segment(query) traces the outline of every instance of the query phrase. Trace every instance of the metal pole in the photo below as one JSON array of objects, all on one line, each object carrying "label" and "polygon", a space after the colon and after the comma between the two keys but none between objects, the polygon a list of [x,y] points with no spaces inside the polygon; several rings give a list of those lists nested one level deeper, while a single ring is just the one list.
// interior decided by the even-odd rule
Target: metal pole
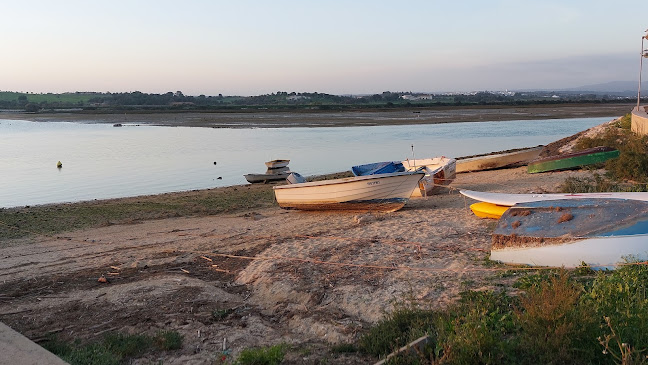
[{"label": "metal pole", "polygon": [[644,44],[643,46],[644,41],[644,37],[642,37],[641,47],[640,60],[639,82],[638,88],[637,105],[636,110],[639,111],[640,103],[641,81],[642,83],[642,72],[643,54]]}]

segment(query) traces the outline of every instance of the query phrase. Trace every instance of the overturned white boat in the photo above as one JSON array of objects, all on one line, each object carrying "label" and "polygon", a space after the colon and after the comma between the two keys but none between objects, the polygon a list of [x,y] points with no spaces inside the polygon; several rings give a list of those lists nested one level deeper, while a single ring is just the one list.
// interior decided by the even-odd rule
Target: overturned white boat
[{"label": "overturned white boat", "polygon": [[339,210],[362,211],[395,211],[402,208],[410,198],[412,192],[418,185],[419,180],[424,177],[425,173],[421,171],[413,172],[399,172],[351,177],[338,179],[298,183],[273,187],[277,202],[281,208],[288,209],[313,210]]},{"label": "overturned white boat", "polygon": [[584,263],[595,269],[612,269],[627,259],[636,260],[646,260],[648,256],[648,202],[636,200],[608,198],[589,198],[587,199],[562,199],[519,203],[508,209],[499,220],[492,238],[491,260],[512,264],[525,264],[534,266],[577,267]]}]

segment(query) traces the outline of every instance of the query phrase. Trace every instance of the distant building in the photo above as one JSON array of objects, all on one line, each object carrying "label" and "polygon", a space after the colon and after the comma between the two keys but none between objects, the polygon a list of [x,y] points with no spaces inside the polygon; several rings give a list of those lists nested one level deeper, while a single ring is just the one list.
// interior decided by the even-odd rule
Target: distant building
[{"label": "distant building", "polygon": [[287,97],[286,96],[286,100],[290,101],[307,100],[311,99],[311,98],[307,96],[297,95],[292,95]]}]

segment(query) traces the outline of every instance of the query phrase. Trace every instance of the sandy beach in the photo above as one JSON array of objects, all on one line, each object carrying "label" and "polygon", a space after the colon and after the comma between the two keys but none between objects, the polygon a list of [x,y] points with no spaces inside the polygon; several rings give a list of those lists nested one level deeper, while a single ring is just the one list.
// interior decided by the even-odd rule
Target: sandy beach
[{"label": "sandy beach", "polygon": [[[288,211],[273,207],[242,212],[199,217],[185,216],[67,232],[50,237],[38,236],[0,241],[0,320],[36,342],[41,341],[49,334],[56,334],[60,339],[91,341],[108,332],[153,333],[159,330],[176,330],[185,337],[182,349],[138,359],[135,363],[201,364],[234,359],[242,349],[284,343],[292,346],[284,363],[321,363],[364,364],[377,360],[356,354],[330,353],[330,344],[353,342],[363,331],[393,308],[394,303],[409,301],[438,309],[455,300],[461,291],[501,288],[512,290],[510,277],[501,274],[507,268],[488,261],[494,221],[479,219],[467,207],[473,202],[459,194],[457,189],[521,193],[556,191],[567,176],[587,176],[589,171],[570,171],[528,175],[524,167],[459,174],[446,192],[432,197],[413,199],[401,210],[393,213],[308,212]],[[215,318],[214,313],[223,313],[222,318]]]}]

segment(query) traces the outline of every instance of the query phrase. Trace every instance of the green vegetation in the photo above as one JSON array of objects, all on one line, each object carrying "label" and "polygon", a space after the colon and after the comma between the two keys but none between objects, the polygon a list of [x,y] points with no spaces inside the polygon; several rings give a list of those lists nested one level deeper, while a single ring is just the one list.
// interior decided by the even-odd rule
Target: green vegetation
[{"label": "green vegetation", "polygon": [[130,360],[143,354],[157,350],[167,351],[181,348],[182,344],[182,336],[178,333],[174,331],[160,331],[153,337],[146,335],[127,335],[119,333],[114,333],[106,335],[101,341],[83,344],[77,341],[70,343],[58,340],[57,338],[53,337],[43,344],[43,347],[73,365],[79,364],[108,365],[130,364]]},{"label": "green vegetation", "polygon": [[246,349],[241,352],[237,360],[237,363],[243,365],[277,365],[281,363],[286,353],[286,345],[282,344],[279,344],[269,347]]},{"label": "green vegetation", "polygon": [[223,309],[219,310],[213,310],[212,313],[212,317],[215,321],[219,321],[224,319],[228,317],[230,314],[234,312],[234,310],[232,309]]},{"label": "green vegetation", "polygon": [[259,185],[253,187],[247,186],[231,187],[218,189],[140,197],[57,205],[48,205],[28,207],[0,209],[0,240],[24,237],[34,234],[51,235],[72,230],[122,223],[132,223],[144,220],[183,216],[202,216],[223,213],[233,213],[246,210],[274,206],[274,196],[270,185]]},{"label": "green vegetation", "polygon": [[605,175],[595,174],[591,177],[581,178],[570,177],[565,180],[561,187],[561,191],[572,193],[622,191],[648,191],[648,136],[638,136],[631,131],[631,115],[627,114],[604,131],[601,135],[591,138],[583,138],[576,144],[576,150],[580,150],[600,146],[614,147],[620,151],[619,157],[606,161],[604,165],[606,171]]},{"label": "green vegetation", "polygon": [[609,160],[605,163],[605,167],[608,172],[609,177],[619,181],[626,180],[632,180],[636,182],[648,183],[648,136],[639,136],[633,133],[630,129],[630,115],[628,114],[619,121],[606,130],[602,135],[592,138],[582,138],[576,146],[577,149],[584,149],[599,146],[606,146],[615,148],[620,151],[620,157]]},{"label": "green vegetation", "polygon": [[594,273],[586,267],[574,271],[558,270],[544,270],[534,274],[524,274],[515,285],[525,291],[518,296],[512,297],[502,293],[488,292],[465,292],[460,301],[445,310],[429,310],[410,305],[401,305],[365,334],[359,341],[359,350],[374,356],[384,356],[427,333],[429,342],[417,351],[406,352],[390,359],[389,364],[605,364],[613,363],[628,364],[646,363],[648,345],[648,299],[645,294],[648,278],[648,265],[626,265],[612,272],[603,271]]},{"label": "green vegetation", "polygon": [[490,106],[549,105],[576,103],[630,103],[634,101],[629,97],[603,94],[587,94],[563,92],[528,92],[508,93],[483,91],[475,93],[458,94],[454,93],[440,93],[436,94],[386,91],[379,94],[367,95],[336,95],[314,92],[304,92],[300,93],[279,91],[275,93],[253,96],[207,96],[203,95],[195,96],[184,95],[181,91],[169,92],[162,94],[150,94],[137,91],[123,93],[80,92],[57,94],[43,94],[8,92],[0,92],[0,109],[7,109],[51,112],[63,109],[67,112],[113,113],[125,111],[138,112],[226,111],[289,110],[340,110],[409,108],[446,106]]}]

